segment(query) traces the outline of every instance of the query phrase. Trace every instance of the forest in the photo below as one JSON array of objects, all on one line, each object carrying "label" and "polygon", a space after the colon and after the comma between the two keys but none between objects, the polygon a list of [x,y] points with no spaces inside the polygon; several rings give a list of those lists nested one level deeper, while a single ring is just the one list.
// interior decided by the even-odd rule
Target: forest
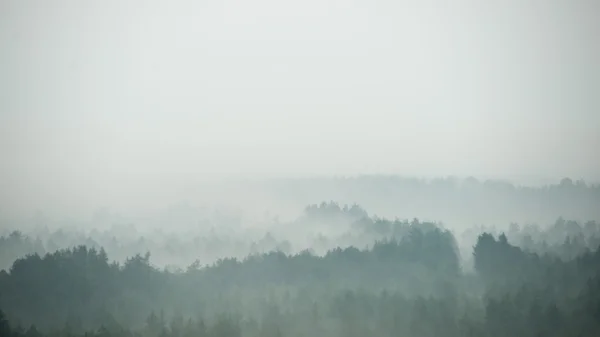
[{"label": "forest", "polygon": [[[243,238],[212,230],[193,236],[175,235],[158,242],[159,235],[141,236],[131,242],[117,230],[78,232],[66,229],[27,233],[12,231],[0,238],[0,254],[4,268],[0,273],[0,336],[213,336],[513,336],[599,336],[600,329],[600,225],[594,220],[582,222],[560,218],[548,225],[510,223],[502,228],[491,226],[471,226],[461,231],[448,229],[441,223],[418,220],[387,219],[372,215],[358,205],[340,205],[334,202],[307,205],[298,219],[278,224],[265,234]],[[282,236],[277,226],[299,229],[292,235]],[[305,240],[293,240],[295,235],[309,237]],[[170,258],[160,260],[166,253]]]},{"label": "forest", "polygon": [[600,155],[600,0],[560,1],[493,0],[489,1],[299,0],[150,1],[0,0],[0,337],[600,337]]}]

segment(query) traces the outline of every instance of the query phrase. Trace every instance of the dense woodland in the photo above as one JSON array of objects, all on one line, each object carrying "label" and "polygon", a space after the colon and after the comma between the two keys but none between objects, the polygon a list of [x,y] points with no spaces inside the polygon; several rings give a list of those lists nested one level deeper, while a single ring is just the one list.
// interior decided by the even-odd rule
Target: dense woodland
[{"label": "dense woodland", "polygon": [[0,337],[600,337],[600,155],[600,49],[600,0],[508,1],[281,0],[169,1],[0,0]]},{"label": "dense woodland", "polygon": [[[600,227],[596,221],[575,221],[558,218],[550,225],[512,223],[505,226],[473,226],[461,231],[446,229],[443,224],[417,220],[384,219],[370,214],[358,205],[341,206],[331,202],[307,206],[300,217],[294,221],[273,223],[268,232],[244,238],[212,229],[189,236],[148,236],[131,239],[110,231],[79,232],[67,230],[25,233],[14,231],[0,237],[0,255],[4,268],[0,273],[0,336],[214,336],[550,336],[600,336]],[[296,228],[286,236],[278,228]],[[170,256],[161,260],[160,254]]]}]

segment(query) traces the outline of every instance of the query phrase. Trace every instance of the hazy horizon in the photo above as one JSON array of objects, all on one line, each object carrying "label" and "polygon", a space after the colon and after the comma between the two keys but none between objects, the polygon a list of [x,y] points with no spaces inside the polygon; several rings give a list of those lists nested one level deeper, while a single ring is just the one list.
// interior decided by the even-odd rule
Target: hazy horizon
[{"label": "hazy horizon", "polygon": [[82,2],[72,1],[5,1],[0,2],[0,173],[0,212],[28,214],[37,209],[74,210],[142,203],[162,205],[180,201],[188,186],[220,179],[394,174],[421,177],[467,176],[500,178],[522,183],[557,182],[564,177],[600,182],[600,93],[600,18],[600,5],[592,1],[541,3],[514,1],[462,1],[451,6],[440,1],[318,1],[286,2],[271,0],[244,2],[145,1],[143,6],[131,1]]}]

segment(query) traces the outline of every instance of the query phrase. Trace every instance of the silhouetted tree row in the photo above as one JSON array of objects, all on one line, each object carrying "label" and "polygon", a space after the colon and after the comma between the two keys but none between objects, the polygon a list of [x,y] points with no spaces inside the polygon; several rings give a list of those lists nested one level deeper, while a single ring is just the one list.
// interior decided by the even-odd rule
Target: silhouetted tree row
[{"label": "silhouetted tree row", "polygon": [[151,312],[141,326],[126,328],[113,321],[107,321],[94,330],[80,331],[68,323],[61,327],[42,332],[32,325],[26,330],[20,326],[12,327],[0,313],[0,335],[9,337],[26,336],[114,336],[185,337],[191,336],[230,337],[245,336],[268,337],[291,336],[416,336],[438,336],[451,337],[474,336],[519,336],[526,337],[549,336],[597,336],[600,331],[600,278],[594,277],[567,305],[558,305],[540,293],[524,291],[486,300],[482,303],[467,296],[459,297],[449,295],[441,298],[425,297],[408,297],[385,291],[377,293],[363,290],[338,291],[330,299],[310,300],[307,305],[297,298],[293,307],[287,308],[271,302],[255,308],[257,315],[245,317],[234,311],[218,314],[189,317],[176,313],[167,318],[164,312]]},{"label": "silhouetted tree row", "polygon": [[[289,254],[294,254],[308,248],[315,254],[322,255],[333,248],[353,246],[362,249],[376,241],[388,239],[400,239],[408,234],[412,226],[418,224],[421,229],[441,227],[439,223],[397,219],[391,220],[368,214],[366,210],[356,204],[342,205],[335,202],[324,202],[307,206],[303,214],[293,221],[265,223],[258,229],[220,229],[198,220],[198,226],[191,227],[188,233],[167,232],[160,230],[139,231],[132,225],[104,230],[61,229],[53,231],[43,228],[27,233],[16,231],[0,236],[0,269],[8,269],[16,258],[35,253],[42,255],[47,252],[84,245],[89,248],[104,248],[112,259],[122,262],[128,257],[151,251],[153,255],[153,263],[161,267],[168,267],[172,270],[185,267],[197,259],[209,264],[223,257],[235,257],[241,259],[248,255],[276,250]],[[560,218],[551,226],[542,226],[531,224],[520,225],[515,223],[505,227],[473,227],[462,231],[458,241],[464,257],[475,243],[479,234],[486,232],[497,235],[504,231],[511,242],[528,251],[542,255],[549,253],[558,255],[562,258],[574,258],[588,249],[593,249],[600,244],[600,226],[594,221],[580,222]]]},{"label": "silhouetted tree row", "polygon": [[212,312],[240,306],[239,302],[251,302],[276,288],[291,295],[301,289],[308,289],[312,296],[324,296],[337,289],[366,287],[372,289],[388,289],[414,295],[438,295],[457,284],[460,273],[459,261],[453,236],[447,231],[438,229],[423,231],[416,224],[404,239],[376,242],[371,248],[361,250],[353,247],[333,249],[323,256],[316,256],[307,251],[293,255],[287,255],[282,252],[250,255],[244,259],[224,258],[210,265],[193,264],[184,272],[171,272],[155,268],[150,262],[150,255],[136,255],[121,264],[109,261],[105,251],[81,246],[44,255],[34,254],[16,260],[8,272],[0,273],[0,305],[11,318],[43,328],[50,327],[55,323],[68,321],[73,326],[89,327],[98,325],[108,317],[113,317],[124,324],[138,324],[154,308],[163,308],[170,311],[177,309],[193,312],[206,303],[212,303]]},{"label": "silhouetted tree row", "polygon": [[[519,247],[505,234],[480,233],[473,249],[474,273],[462,270],[454,236],[432,223],[392,221],[361,216],[355,226],[392,236],[363,249],[353,247],[333,249],[321,256],[306,251],[296,254],[286,254],[280,251],[250,255],[242,259],[224,258],[210,264],[194,263],[184,271],[161,270],[152,265],[149,253],[128,258],[123,263],[111,262],[105,250],[81,246],[45,254],[32,254],[16,260],[8,271],[0,271],[0,307],[4,311],[0,317],[0,336],[313,336],[532,336],[600,336],[600,251],[589,247],[592,241],[586,241],[569,255],[553,249],[541,254],[527,247]],[[595,236],[591,225],[580,226],[560,219],[549,231],[556,239],[561,233],[568,238],[580,228],[588,239]],[[335,205],[327,204],[325,208],[333,208],[336,215]]]},{"label": "silhouetted tree row", "polygon": [[387,217],[402,216],[415,216],[422,219],[443,220],[449,223],[471,225],[485,223],[509,223],[509,221],[546,223],[550,223],[560,216],[576,220],[600,219],[600,185],[567,178],[540,186],[528,186],[515,184],[502,180],[451,177],[430,179],[422,179],[390,175],[365,175],[357,177],[333,178],[280,179],[278,183],[268,185],[276,187],[274,193],[279,200],[306,204],[325,197],[344,203],[357,203],[374,213]]}]

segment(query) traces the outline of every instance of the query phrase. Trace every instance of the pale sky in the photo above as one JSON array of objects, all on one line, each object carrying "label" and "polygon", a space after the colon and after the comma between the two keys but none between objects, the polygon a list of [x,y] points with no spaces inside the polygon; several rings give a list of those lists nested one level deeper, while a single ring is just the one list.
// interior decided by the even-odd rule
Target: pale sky
[{"label": "pale sky", "polygon": [[538,0],[442,1],[357,0],[91,1],[0,0],[0,210],[31,209],[55,203],[72,208],[81,203],[104,204],[113,198],[160,194],[160,186],[183,186],[186,182],[241,175],[349,175],[363,173],[394,173],[419,176],[460,175],[565,177],[600,182],[600,2],[593,0]]}]

